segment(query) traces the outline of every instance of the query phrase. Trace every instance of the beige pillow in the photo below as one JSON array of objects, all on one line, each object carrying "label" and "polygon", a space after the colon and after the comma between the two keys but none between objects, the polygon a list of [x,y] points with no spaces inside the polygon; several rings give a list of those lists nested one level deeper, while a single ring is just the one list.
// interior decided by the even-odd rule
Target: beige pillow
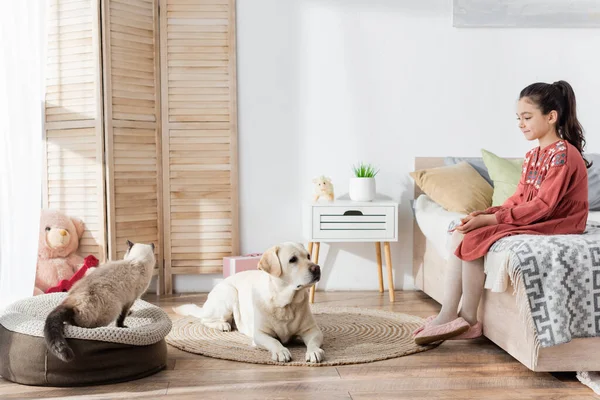
[{"label": "beige pillow", "polygon": [[468,163],[464,161],[458,164],[414,171],[409,174],[422,191],[434,201],[449,211],[467,214],[474,211],[486,209],[491,206],[493,193],[493,187]]}]

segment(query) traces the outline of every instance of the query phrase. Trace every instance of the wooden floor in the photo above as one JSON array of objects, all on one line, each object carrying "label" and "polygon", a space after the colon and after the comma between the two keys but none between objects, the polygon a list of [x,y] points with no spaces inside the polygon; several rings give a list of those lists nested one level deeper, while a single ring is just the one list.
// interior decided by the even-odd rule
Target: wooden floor
[{"label": "wooden floor", "polygon": [[[184,352],[169,346],[168,369],[150,377],[122,384],[68,389],[21,386],[0,379],[0,399],[89,398],[98,399],[137,398],[202,399],[241,399],[245,400],[294,399],[360,400],[401,399],[598,399],[591,390],[578,382],[573,373],[533,373],[485,338],[471,341],[446,341],[436,349],[408,356],[372,363],[334,367],[284,367],[233,362],[209,358]],[[406,313],[426,317],[439,310],[439,305],[421,292],[405,292],[397,291],[394,305],[389,304],[387,293],[369,292],[317,292],[316,302],[331,305],[365,307]],[[167,297],[145,296],[146,300],[156,304],[172,315],[171,306],[189,302],[204,303],[207,294],[177,295]]]}]

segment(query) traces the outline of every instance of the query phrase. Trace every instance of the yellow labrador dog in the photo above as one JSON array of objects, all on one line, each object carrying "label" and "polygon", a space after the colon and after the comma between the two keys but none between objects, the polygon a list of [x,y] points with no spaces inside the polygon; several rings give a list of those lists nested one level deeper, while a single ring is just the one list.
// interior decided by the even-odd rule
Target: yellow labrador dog
[{"label": "yellow labrador dog", "polygon": [[230,331],[232,321],[240,332],[252,338],[253,345],[269,350],[274,361],[287,362],[291,360],[291,352],[282,345],[299,336],[307,347],[306,362],[320,363],[324,358],[324,352],[321,348],[323,336],[311,313],[307,288],[319,281],[321,273],[319,266],[310,261],[310,256],[302,244],[287,242],[270,248],[262,255],[256,271],[246,271],[235,274],[227,278],[212,290],[202,308],[189,303],[173,309],[179,315],[190,315],[201,319],[201,323],[205,326],[223,331]]}]

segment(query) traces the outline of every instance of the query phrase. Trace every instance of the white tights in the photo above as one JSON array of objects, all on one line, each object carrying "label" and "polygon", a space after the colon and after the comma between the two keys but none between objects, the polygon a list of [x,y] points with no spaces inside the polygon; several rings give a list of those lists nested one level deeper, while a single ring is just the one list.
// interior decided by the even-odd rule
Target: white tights
[{"label": "white tights", "polygon": [[[483,264],[483,257],[477,259],[473,261],[463,261],[456,256],[454,252],[463,239],[464,235],[456,231],[452,235],[451,247],[452,251],[446,265],[445,274],[445,291],[441,310],[438,316],[432,321],[432,325],[440,325],[451,321],[455,319],[459,316],[465,319],[469,324],[474,325],[477,321],[477,312],[485,281],[485,274]],[[460,313],[458,310],[462,294],[462,303]]]}]

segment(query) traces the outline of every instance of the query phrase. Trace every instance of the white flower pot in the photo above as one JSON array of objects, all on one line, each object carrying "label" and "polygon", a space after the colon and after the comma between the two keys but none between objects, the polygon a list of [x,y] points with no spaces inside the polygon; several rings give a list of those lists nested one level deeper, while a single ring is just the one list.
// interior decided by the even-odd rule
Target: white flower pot
[{"label": "white flower pot", "polygon": [[364,178],[352,177],[354,178],[350,178],[349,187],[349,196],[351,200],[356,201],[371,201],[375,199],[376,191],[376,185],[375,178],[370,177]]}]

